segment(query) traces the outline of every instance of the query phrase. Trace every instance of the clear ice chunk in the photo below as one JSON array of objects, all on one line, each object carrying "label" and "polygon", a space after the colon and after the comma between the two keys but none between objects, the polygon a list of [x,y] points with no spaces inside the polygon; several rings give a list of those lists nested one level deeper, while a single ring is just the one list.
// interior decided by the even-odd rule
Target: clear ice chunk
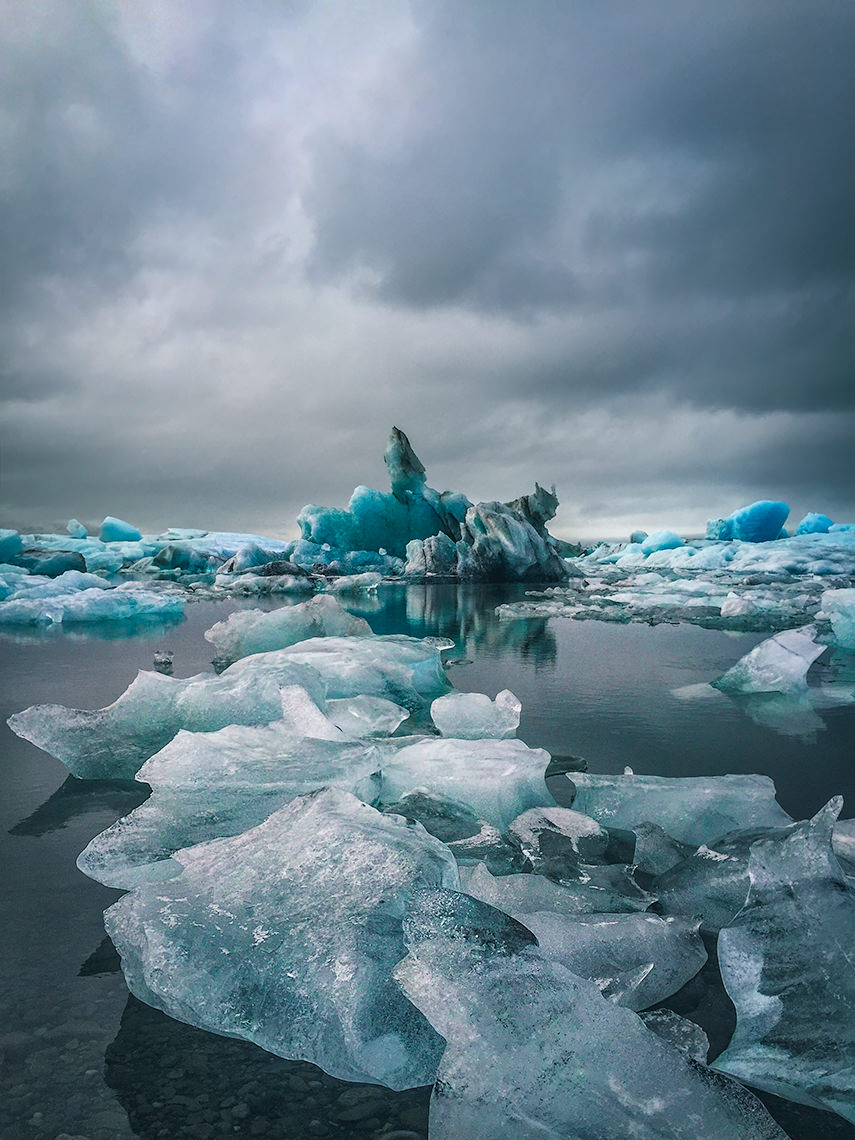
[{"label": "clear ice chunk", "polygon": [[634,825],[632,829],[636,838],[633,861],[639,871],[654,876],[660,876],[693,854],[692,846],[681,843],[669,836],[662,827],[647,821],[643,821]]},{"label": "clear ice chunk", "polygon": [[319,594],[303,602],[267,612],[256,610],[236,611],[206,631],[204,637],[214,645],[223,660],[232,661],[258,653],[281,649],[315,637],[334,636],[338,637],[369,636],[372,632],[368,622],[344,609],[334,597],[328,594]]},{"label": "clear ice chunk", "polygon": [[434,701],[431,707],[431,718],[443,736],[461,739],[481,739],[485,738],[502,739],[514,737],[520,721],[521,703],[509,690],[503,690],[492,700],[484,693],[450,693]]},{"label": "clear ice chunk", "polygon": [[737,1010],[737,1026],[728,1048],[715,1060],[715,1068],[782,1097],[836,1112],[855,1123],[855,965],[852,948],[855,931],[855,897],[832,850],[832,828],[843,801],[838,796],[810,820],[795,826],[783,841],[759,839],[750,850],[750,891],[744,907],[719,937],[719,961],[723,982]]},{"label": "clear ice chunk", "polygon": [[729,831],[752,826],[783,826],[793,821],[776,802],[774,783],[769,777],[757,774],[733,774],[711,777],[663,777],[631,773],[619,775],[574,772],[566,778],[575,790],[572,807],[593,817],[608,829],[632,830],[637,823],[652,821],[678,842],[696,846],[715,840]]},{"label": "clear ice chunk", "polygon": [[[675,993],[699,971],[707,960],[707,952],[698,932],[700,920],[683,916],[666,918],[646,913],[599,914],[591,916],[538,912],[523,914],[510,912],[536,935],[543,956],[561,963],[574,973],[594,981],[615,1000],[631,1009],[641,1010],[658,1003]],[[623,993],[615,993],[625,979],[649,964],[651,968],[643,972],[640,979],[625,987]]]},{"label": "clear ice chunk", "polygon": [[821,654],[825,647],[815,641],[816,627],[809,625],[798,629],[790,629],[774,635],[759,644],[714,682],[715,687],[727,692],[756,693],[776,692],[791,693],[807,689],[807,672],[811,665]]},{"label": "clear ice chunk", "polygon": [[834,643],[842,648],[855,650],[855,588],[842,588],[823,591],[821,602],[821,611],[818,616],[827,619],[831,626]]},{"label": "clear ice chunk", "polygon": [[309,1061],[343,1080],[379,1083],[398,1090],[432,1083],[444,1042],[395,986],[390,971],[405,954],[402,925],[408,895],[421,887],[458,887],[456,865],[446,848],[418,824],[378,812],[343,791],[326,788],[292,801],[258,826],[235,837],[202,844],[180,852],[181,873],[169,880],[142,885],[119,900],[104,914],[107,931],[120,953],[128,986],[137,997],[183,1021],[215,1033],[244,1038],[279,1056]]},{"label": "clear ice chunk", "polygon": [[594,983],[576,976],[559,963],[547,960],[495,914],[474,921],[471,903],[456,911],[453,899],[441,906],[436,897],[452,895],[450,891],[423,891],[412,894],[406,930],[409,953],[394,971],[399,985],[448,1043],[439,1068],[430,1107],[430,1140],[664,1140],[786,1140],[758,1101],[733,1082],[725,1083],[648,1030],[636,1014],[605,999]]},{"label": "clear ice chunk", "polygon": [[424,788],[465,804],[481,819],[502,830],[523,810],[552,802],[543,777],[550,757],[543,749],[531,749],[520,740],[461,740],[446,738],[427,737],[406,745],[383,764],[383,802],[396,800],[417,788]]},{"label": "clear ice chunk", "polygon": [[329,700],[326,704],[326,712],[331,721],[347,735],[356,739],[374,736],[390,736],[409,716],[408,711],[400,706],[381,697],[355,696],[348,698]]}]

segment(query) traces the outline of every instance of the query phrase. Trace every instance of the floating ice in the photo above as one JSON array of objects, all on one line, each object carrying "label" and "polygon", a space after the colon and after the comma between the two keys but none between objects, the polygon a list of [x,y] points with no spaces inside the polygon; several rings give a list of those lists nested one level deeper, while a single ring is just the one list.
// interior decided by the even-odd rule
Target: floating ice
[{"label": "floating ice", "polygon": [[0,573],[0,582],[11,588],[0,603],[0,624],[7,624],[43,627],[62,624],[79,624],[109,622],[124,622],[153,619],[180,619],[184,613],[184,603],[181,597],[144,588],[137,583],[126,583],[113,588],[95,575],[72,570],[65,571],[55,578],[24,574],[11,575],[6,568]]},{"label": "floating ice", "polygon": [[826,590],[822,595],[820,617],[830,621],[834,643],[842,648],[855,649],[855,588]]},{"label": "floating ice", "polygon": [[360,565],[355,559],[376,561],[380,554],[406,560],[406,567],[399,561],[398,566],[409,577],[441,576],[500,581],[526,580],[563,581],[569,574],[555,539],[546,531],[546,522],[554,516],[558,501],[554,494],[537,485],[534,492],[509,503],[488,502],[474,505],[460,492],[438,492],[426,484],[425,471],[404,433],[393,427],[385,454],[392,492],[380,492],[360,485],[353,493],[347,510],[306,505],[297,517],[302,530],[301,549],[294,548],[292,559],[320,561],[342,573],[355,574],[361,569],[390,572],[381,565]]},{"label": "floating ice", "polygon": [[0,564],[6,563],[12,558],[16,556],[23,548],[23,542],[18,531],[11,529],[4,529],[0,528]]},{"label": "floating ice", "polygon": [[520,740],[464,740],[430,737],[407,745],[386,761],[383,767],[383,802],[396,800],[416,788],[424,788],[459,801],[471,808],[477,816],[502,830],[521,812],[530,807],[549,804],[551,800],[544,781],[544,773],[549,762],[549,754],[540,749],[531,749]]},{"label": "floating ice", "polygon": [[771,692],[789,693],[807,688],[807,672],[810,666],[822,653],[825,647],[815,642],[816,626],[809,625],[802,628],[783,631],[760,643],[713,683],[715,687],[728,692],[756,693]]},{"label": "floating ice", "polygon": [[441,639],[416,639],[402,635],[346,637],[330,636],[313,638],[271,653],[244,659],[231,666],[230,672],[243,666],[243,661],[276,662],[290,661],[309,666],[320,674],[326,685],[328,698],[344,698],[356,696],[375,696],[384,698],[406,709],[415,722],[426,721],[431,702],[451,688],[440,657],[441,651],[454,643]]},{"label": "floating ice", "polygon": [[821,513],[809,512],[799,523],[796,528],[794,534],[796,535],[816,533],[827,533],[834,524],[832,520],[827,516]]},{"label": "floating ice", "polygon": [[723,981],[737,1010],[737,1026],[731,1043],[715,1062],[715,1067],[753,1085],[792,1100],[832,1110],[855,1122],[855,970],[852,958],[852,939],[855,928],[855,894],[848,886],[832,850],[832,826],[843,802],[839,796],[809,821],[796,825],[782,842],[760,839],[752,846],[750,858],[750,890],[744,907],[719,937],[719,960]]},{"label": "floating ice", "polygon": [[443,736],[461,739],[476,739],[489,738],[502,739],[514,737],[520,720],[521,702],[508,690],[502,690],[493,701],[484,693],[451,693],[434,701],[431,707],[431,718]]},{"label": "floating ice", "polygon": [[753,774],[734,774],[710,777],[684,777],[672,778],[630,773],[615,775],[574,772],[567,780],[576,790],[573,807],[597,820],[608,829],[632,830],[636,824],[649,821],[658,825],[679,842],[699,846],[738,828],[753,826],[782,826],[793,821],[775,801],[774,783],[768,776]]},{"label": "floating ice", "polygon": [[599,913],[624,913],[645,910],[656,898],[640,889],[632,876],[632,869],[622,865],[581,867],[579,878],[557,882],[538,874],[512,874],[494,877],[483,863],[470,867],[462,867],[460,872],[462,887],[468,894],[525,921],[523,916],[540,912],[553,912],[560,915],[573,915]]},{"label": "floating ice", "polygon": [[243,610],[234,612],[205,632],[205,638],[214,645],[223,659],[233,661],[254,654],[288,647],[311,638],[328,636],[345,637],[371,635],[371,628],[364,619],[348,613],[333,597],[321,594],[293,606],[287,606],[268,612],[257,610]]},{"label": "floating ice", "polygon": [[229,725],[260,725],[282,718],[281,686],[298,684],[308,689],[316,701],[323,701],[325,687],[315,670],[291,661],[277,661],[256,657],[232,667],[220,676],[205,674],[183,680],[154,671],[141,671],[125,692],[106,708],[95,710],[70,709],[59,705],[36,705],[13,715],[8,722],[14,732],[64,763],[72,774],[81,779],[132,779],[144,761],[168,743],[180,729],[196,732],[211,732]]},{"label": "floating ice", "polygon": [[430,1108],[430,1140],[570,1140],[663,1140],[786,1140],[758,1101],[734,1083],[725,1084],[649,1031],[635,1013],[603,999],[596,985],[545,959],[535,947],[527,946],[514,925],[486,907],[476,912],[470,902],[448,891],[424,891],[412,894],[406,929],[409,954],[394,972],[399,985],[448,1042],[438,1073]]},{"label": "floating ice", "polygon": [[79,539],[84,539],[88,538],[88,531],[86,527],[75,518],[70,518],[66,525],[66,530],[71,537]]},{"label": "floating ice", "polygon": [[142,536],[140,531],[131,524],[112,516],[106,516],[103,521],[100,530],[100,541],[105,542],[133,542],[141,540]]},{"label": "floating ice", "polygon": [[[597,983],[600,989],[619,1003],[637,1011],[651,1006],[672,995],[697,974],[708,958],[698,931],[699,919],[684,917],[661,918],[652,914],[635,913],[599,914],[592,916],[558,914],[551,911],[513,915],[536,935],[542,955],[565,966],[574,973]],[[628,987],[623,980],[640,974]]]},{"label": "floating ice", "polygon": [[343,740],[340,731],[315,707],[304,690],[295,687],[283,689],[284,719],[259,727],[231,725],[213,733],[180,733],[141,768],[138,778],[153,785],[152,796],[137,809],[94,838],[77,862],[85,873],[109,886],[130,887],[144,881],[170,877],[178,868],[162,864],[177,851],[202,841],[238,834],[259,823],[289,800],[323,785],[338,787],[368,801],[377,798],[383,754],[373,743]]},{"label": "floating ice", "polygon": [[722,540],[737,539],[752,542],[764,542],[778,538],[789,514],[789,505],[781,501],[761,500],[735,511],[725,519],[708,520],[706,532],[707,538]]},{"label": "floating ice", "polygon": [[29,548],[21,551],[15,558],[15,564],[23,567],[31,574],[54,578],[58,577],[68,571],[74,571],[85,573],[87,569],[85,560],[79,552],[67,550],[48,550],[37,548]]},{"label": "floating ice", "polygon": [[105,914],[106,929],[119,951],[128,986],[137,997],[183,1021],[211,1031],[247,1039],[280,1056],[310,1061],[340,1079],[381,1083],[399,1089],[432,1083],[443,1044],[419,1012],[404,998],[391,978],[391,969],[405,954],[401,922],[410,893],[427,886],[458,887],[456,866],[447,849],[418,824],[378,812],[346,793],[329,787],[297,799],[242,835],[199,845],[180,853],[181,873],[170,880],[142,885],[116,902]]},{"label": "floating ice", "polygon": [[646,536],[640,543],[641,551],[645,556],[661,550],[671,550],[685,545],[685,540],[674,532],[663,528]]}]

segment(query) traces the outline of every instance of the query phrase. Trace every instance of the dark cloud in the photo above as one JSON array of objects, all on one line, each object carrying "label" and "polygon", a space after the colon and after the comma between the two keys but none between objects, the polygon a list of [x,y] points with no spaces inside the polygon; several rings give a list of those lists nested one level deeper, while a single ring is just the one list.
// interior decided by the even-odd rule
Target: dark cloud
[{"label": "dark cloud", "polygon": [[435,485],[461,487],[474,497],[511,498],[535,481],[556,482],[564,503],[557,523],[568,534],[668,522],[702,527],[705,518],[760,496],[790,497],[796,509],[854,515],[852,458],[855,339],[855,72],[849,64],[855,9],[835,2],[612,5],[416,0],[410,5],[150,0],[148,4],[10,1],[0,13],[0,387],[5,409],[1,505],[8,520],[127,513],[149,529],[171,524],[287,530],[305,500],[343,502],[356,482],[383,485],[382,442],[393,421],[409,431]]}]

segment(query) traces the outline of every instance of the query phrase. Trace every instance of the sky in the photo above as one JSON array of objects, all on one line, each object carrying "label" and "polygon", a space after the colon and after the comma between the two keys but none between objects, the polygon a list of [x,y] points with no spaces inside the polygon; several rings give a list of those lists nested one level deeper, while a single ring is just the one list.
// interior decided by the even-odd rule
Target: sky
[{"label": "sky", "polygon": [[564,538],[619,537],[638,527],[702,533],[705,521],[760,498],[786,499],[794,522],[810,509],[855,522],[855,5],[844,0],[647,0],[447,0],[3,0],[0,23],[0,525],[47,529],[116,514],[151,532],[182,525],[290,536],[303,503],[345,505],[354,485],[385,486],[383,451],[392,424],[407,432],[433,486],[500,501],[555,482],[561,505],[552,529]]}]

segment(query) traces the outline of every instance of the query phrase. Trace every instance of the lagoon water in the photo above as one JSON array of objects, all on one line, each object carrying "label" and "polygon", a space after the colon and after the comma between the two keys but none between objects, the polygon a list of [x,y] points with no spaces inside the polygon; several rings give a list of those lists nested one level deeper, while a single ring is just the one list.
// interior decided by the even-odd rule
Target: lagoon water
[{"label": "lagoon water", "polygon": [[[35,635],[0,633],[0,861],[0,1140],[113,1140],[124,1137],[207,1138],[230,1136],[284,1138],[426,1135],[428,1089],[396,1094],[371,1086],[351,1086],[327,1077],[309,1065],[277,1059],[248,1044],[191,1029],[129,998],[115,955],[104,936],[101,913],[119,895],[77,872],[75,858],[92,836],[142,801],[146,790],[132,784],[84,783],[67,778],[61,764],[15,736],[5,727],[6,716],[32,704],[54,702],[77,707],[103,707],[123,692],[139,668],[151,668],[155,650],[174,650],[175,675],[186,676],[210,667],[213,650],[203,631],[235,608],[277,604],[254,600],[191,603],[186,622],[168,627]],[[845,817],[855,814],[855,706],[793,708],[775,700],[737,700],[704,689],[696,699],[680,699],[673,691],[713,681],[762,638],[757,634],[730,634],[688,625],[622,625],[561,619],[498,621],[494,607],[524,596],[522,587],[390,586],[345,604],[368,620],[376,632],[450,636],[457,647],[448,653],[451,680],[458,689],[490,693],[509,687],[524,703],[519,736],[558,755],[582,756],[592,771],[634,771],[671,776],[755,771],[774,777],[781,805],[797,818],[811,814],[836,792],[846,795]],[[766,1102],[793,1140],[855,1139],[855,1129],[838,1118],[767,1097]],[[826,652],[811,671],[811,684],[851,676],[855,655]]]}]

